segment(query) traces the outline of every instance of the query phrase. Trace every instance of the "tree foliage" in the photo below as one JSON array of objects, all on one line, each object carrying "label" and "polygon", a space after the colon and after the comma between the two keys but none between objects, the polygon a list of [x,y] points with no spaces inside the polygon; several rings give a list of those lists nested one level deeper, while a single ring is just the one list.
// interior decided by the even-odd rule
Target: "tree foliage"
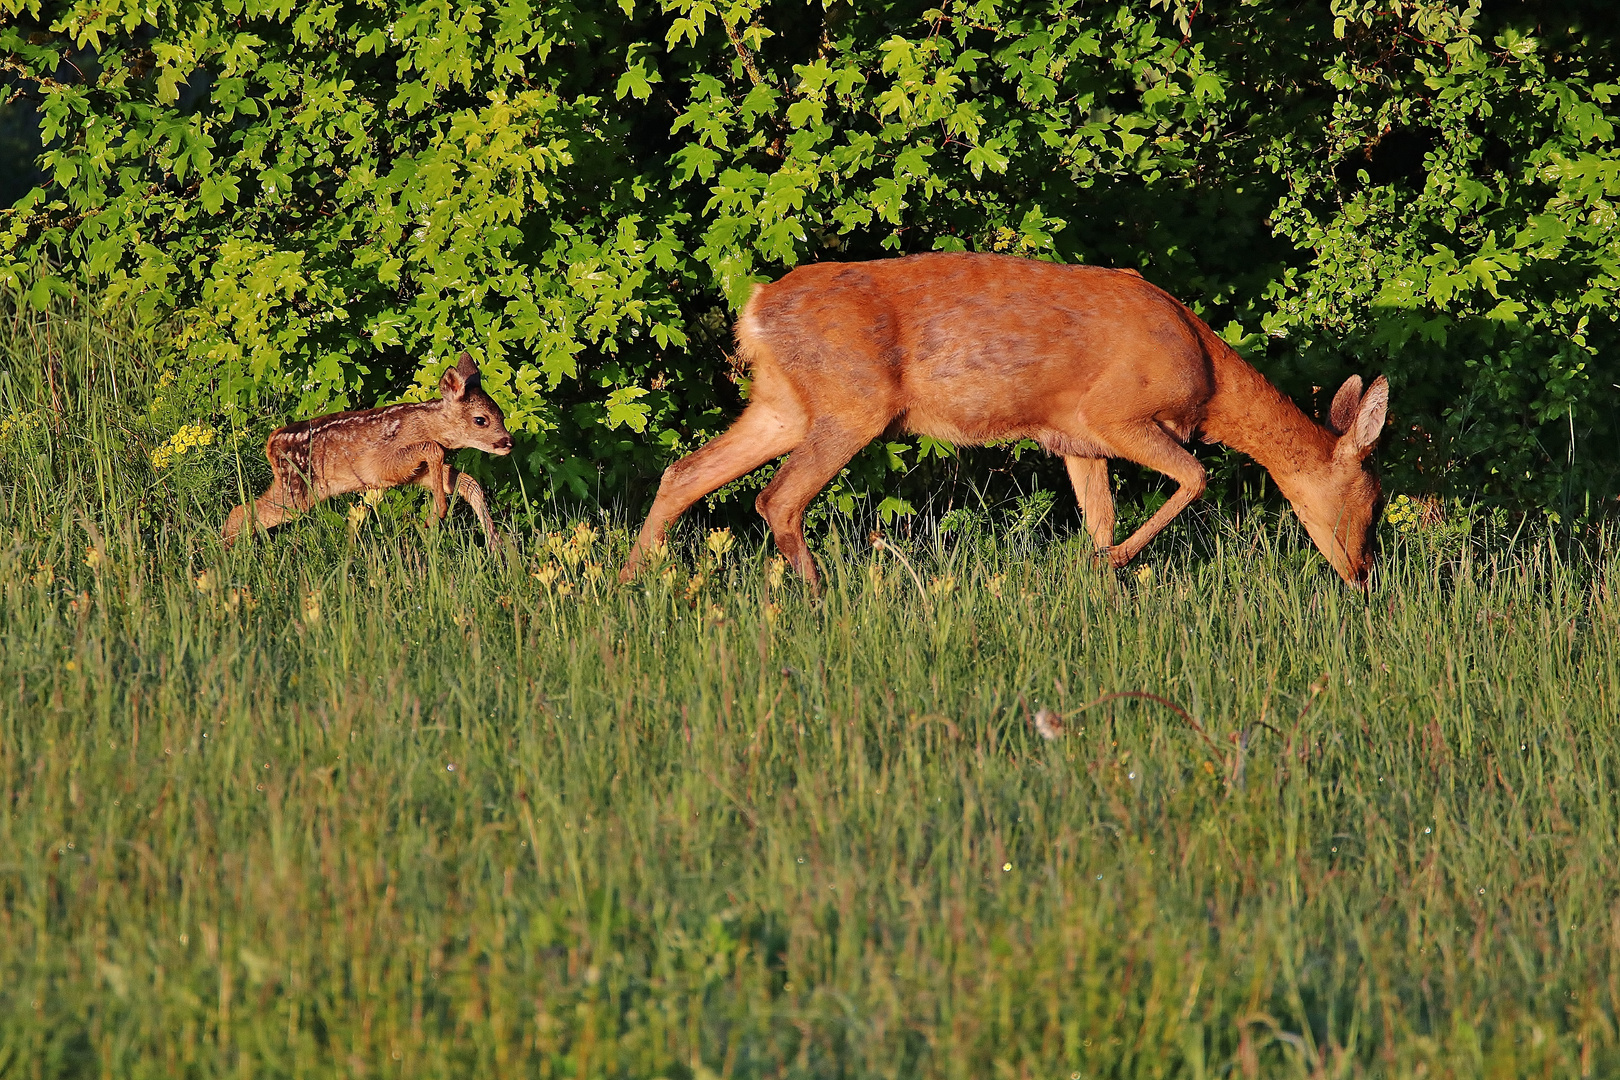
[{"label": "tree foliage", "polygon": [[[0,277],[38,299],[91,281],[153,321],[175,320],[174,362],[235,423],[262,426],[267,402],[309,411],[431,392],[439,368],[463,346],[475,352],[523,444],[522,465],[575,495],[622,490],[719,429],[737,409],[740,377],[726,362],[729,320],[751,285],[805,261],[942,249],[999,250],[1136,268],[1187,301],[1288,391],[1319,409],[1348,373],[1389,373],[1397,426],[1386,456],[1399,488],[1475,491],[1503,501],[1568,508],[1579,493],[1609,496],[1620,455],[1612,360],[1620,252],[1615,43],[1601,4],[1517,4],[1497,13],[1435,0],[1254,0],[1238,3],[945,0],[622,0],[607,6],[516,0],[332,3],[1,0],[0,48],[14,92],[38,103],[46,180],[5,215]],[[849,487],[871,490],[943,447],[893,443]]]}]

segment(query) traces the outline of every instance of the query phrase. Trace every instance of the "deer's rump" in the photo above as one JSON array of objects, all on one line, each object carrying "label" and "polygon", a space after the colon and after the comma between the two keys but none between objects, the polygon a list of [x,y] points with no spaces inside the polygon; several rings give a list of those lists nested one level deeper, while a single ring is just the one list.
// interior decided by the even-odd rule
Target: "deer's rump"
[{"label": "deer's rump", "polygon": [[933,254],[869,263],[808,265],[756,290],[737,325],[738,342],[754,373],[753,400],[778,401],[785,410],[875,433],[891,426],[962,444],[1031,437],[1056,453],[1085,457],[1109,456],[1108,429],[1118,415],[1149,416],[1184,440],[1197,427],[1213,388],[1211,361],[1201,342],[1195,315],[1134,273],[981,255]]}]

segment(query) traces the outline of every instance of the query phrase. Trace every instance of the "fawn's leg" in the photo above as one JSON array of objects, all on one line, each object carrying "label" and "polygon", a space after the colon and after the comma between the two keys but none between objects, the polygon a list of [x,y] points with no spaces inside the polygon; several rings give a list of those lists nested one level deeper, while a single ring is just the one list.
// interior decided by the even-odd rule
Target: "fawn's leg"
[{"label": "fawn's leg", "polygon": [[1065,456],[1064,461],[1076,495],[1078,504],[1098,552],[1105,553],[1112,547],[1116,518],[1115,507],[1108,479],[1107,463],[1106,459]]},{"label": "fawn's leg", "polygon": [[281,522],[289,510],[304,508],[296,505],[300,496],[308,493],[302,477],[293,470],[277,443],[278,430],[266,443],[265,453],[273,478],[271,486],[250,505],[238,505],[231,510],[222,529],[222,540],[226,550],[233,546],[252,513],[254,527],[261,529],[268,529]]},{"label": "fawn's leg", "polygon": [[222,531],[222,539],[227,550],[232,546],[247,522],[248,514],[252,514],[254,527],[267,530],[281,523],[291,512],[307,508],[308,501],[296,498],[281,478],[277,477],[269,488],[252,503],[250,508],[244,505],[236,506],[230,513]]},{"label": "fawn's leg", "polygon": [[229,513],[221,533],[223,545],[227,550],[233,546],[245,523],[246,515],[246,505],[237,505]]},{"label": "fawn's leg", "polygon": [[1207,474],[1199,461],[1155,421],[1141,426],[1104,432],[1107,442],[1122,457],[1167,475],[1178,482],[1179,488],[1154,515],[1130,537],[1109,551],[1110,562],[1117,568],[1126,564],[1173,519],[1205,490]]},{"label": "fawn's leg", "polygon": [[450,473],[454,476],[453,489],[455,493],[467,501],[475,513],[483,527],[489,547],[499,546],[499,537],[489,513],[482,488],[474,478],[462,471],[451,469]]},{"label": "fawn's leg", "polygon": [[453,470],[445,461],[445,450],[441,444],[430,441],[408,445],[394,450],[388,463],[387,475],[401,477],[396,483],[408,482],[427,488],[433,495],[431,518],[436,523],[443,520],[448,512],[449,473]]},{"label": "fawn's leg", "polygon": [[450,474],[452,470],[446,461],[444,447],[434,442],[428,452],[430,459],[427,465],[427,473],[432,479],[432,487],[435,517],[441,521],[447,516],[449,508]]},{"label": "fawn's leg", "polygon": [[802,411],[756,399],[725,433],[665,469],[654,503],[620,574],[621,582],[633,578],[648,549],[661,540],[667,527],[698,499],[797,446],[804,435],[805,421]]}]

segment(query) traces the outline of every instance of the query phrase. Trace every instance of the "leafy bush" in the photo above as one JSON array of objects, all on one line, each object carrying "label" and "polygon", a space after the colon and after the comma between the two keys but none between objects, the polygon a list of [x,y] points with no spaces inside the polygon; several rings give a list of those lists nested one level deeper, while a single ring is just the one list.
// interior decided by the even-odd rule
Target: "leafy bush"
[{"label": "leafy bush", "polygon": [[[266,428],[274,417],[431,393],[437,368],[463,346],[476,353],[523,446],[516,465],[577,498],[643,492],[665,462],[716,432],[738,408],[740,376],[725,362],[729,319],[753,282],[807,261],[940,249],[1000,250],[1134,267],[1185,299],[1291,393],[1319,409],[1347,373],[1385,370],[1394,384],[1395,432],[1386,455],[1398,490],[1470,490],[1503,503],[1559,506],[1569,518],[1612,492],[1618,442],[1610,369],[1620,260],[1613,25],[1600,3],[1506,5],[1490,13],[1436,0],[1135,4],[713,0],[622,0],[609,7],[507,0],[305,6],[250,0],[173,7],[1,0],[0,42],[15,89],[38,102],[46,181],[6,214],[0,278],[39,301],[91,279],[150,322],[176,318],[172,360],[192,398],[208,401],[226,427]],[[864,454],[840,485],[845,498],[887,492],[892,514],[941,479],[945,457],[901,443]]]}]

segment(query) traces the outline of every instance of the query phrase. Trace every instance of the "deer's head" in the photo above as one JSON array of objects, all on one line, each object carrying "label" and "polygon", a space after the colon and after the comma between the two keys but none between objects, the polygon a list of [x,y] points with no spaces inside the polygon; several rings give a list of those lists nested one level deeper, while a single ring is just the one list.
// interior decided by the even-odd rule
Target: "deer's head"
[{"label": "deer's head", "polygon": [[1372,546],[1382,494],[1380,482],[1368,460],[1384,426],[1388,407],[1388,384],[1383,376],[1376,378],[1363,394],[1361,376],[1353,375],[1340,387],[1331,406],[1329,428],[1337,437],[1326,465],[1306,480],[1301,491],[1291,501],[1312,539],[1340,575],[1354,587],[1366,588],[1373,563]]},{"label": "deer's head", "polygon": [[479,370],[467,352],[462,352],[454,366],[445,371],[439,383],[442,400],[440,411],[440,443],[450,449],[469,447],[504,456],[511,453],[513,441],[505,426],[502,411],[481,388]]}]

